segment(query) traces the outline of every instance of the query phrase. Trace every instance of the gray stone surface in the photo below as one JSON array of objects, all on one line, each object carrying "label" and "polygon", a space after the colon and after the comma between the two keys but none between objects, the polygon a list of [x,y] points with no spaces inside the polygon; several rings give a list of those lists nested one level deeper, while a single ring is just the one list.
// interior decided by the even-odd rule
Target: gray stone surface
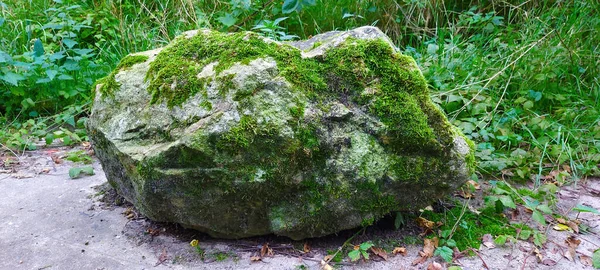
[{"label": "gray stone surface", "polygon": [[[326,33],[310,40],[283,44],[248,33],[233,34],[240,39],[228,44],[223,42],[230,36],[205,30],[190,32],[166,48],[136,54],[148,56],[148,60],[120,70],[114,78],[120,86],[109,94],[97,90],[88,126],[90,138],[111,183],[145,215],[154,220],[174,222],[220,237],[239,238],[273,233],[296,239],[321,236],[371,223],[392,211],[415,210],[452,191],[469,178],[473,165],[473,157],[466,139],[447,120],[441,111],[430,100],[425,80],[412,59],[399,54],[386,36],[375,27],[363,27],[351,31]],[[217,44],[217,50],[233,50],[224,58],[207,61],[197,55],[218,54],[210,44]],[[253,55],[268,50],[265,55],[246,57],[220,68],[242,54]],[[177,54],[187,50],[191,52],[184,58]],[[165,64],[173,58],[180,62]]]}]

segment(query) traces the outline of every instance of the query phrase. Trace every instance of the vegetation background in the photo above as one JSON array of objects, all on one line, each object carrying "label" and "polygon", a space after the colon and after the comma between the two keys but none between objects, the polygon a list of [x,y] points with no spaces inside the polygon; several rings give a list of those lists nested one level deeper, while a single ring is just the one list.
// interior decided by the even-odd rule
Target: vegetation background
[{"label": "vegetation background", "polygon": [[[201,28],[210,28],[225,32],[254,31],[276,40],[304,39],[326,31],[347,29],[373,24],[389,35],[403,53],[414,57],[429,82],[432,100],[443,108],[452,122],[477,144],[478,172],[472,176],[471,189],[484,177],[521,182],[525,188],[514,188],[511,181],[488,181],[493,187],[485,199],[487,207],[483,216],[459,207],[440,214],[426,212],[419,218],[435,220],[447,219],[439,230],[440,244],[435,253],[451,262],[454,246],[463,249],[479,246],[482,234],[493,233],[499,245],[516,237],[523,240],[530,239],[539,247],[546,241],[544,232],[521,225],[506,226],[506,219],[496,214],[519,204],[528,209],[534,221],[546,226],[545,215],[552,215],[558,186],[577,182],[586,177],[600,175],[600,0],[347,0],[12,0],[0,0],[0,148],[17,156],[38,146],[41,138],[48,144],[55,142],[70,145],[87,141],[85,126],[95,82],[110,73],[127,54],[164,46],[183,31]],[[348,255],[354,262],[370,247],[349,250]],[[91,162],[91,158],[74,151],[67,160]],[[600,213],[595,209],[579,204],[573,211]],[[460,222],[479,225],[461,229],[456,226]],[[594,256],[600,269],[600,248]],[[397,214],[396,225],[403,223],[402,214]],[[76,177],[83,171],[75,168]]]},{"label": "vegetation background", "polygon": [[569,183],[591,175],[599,175],[600,144],[600,2],[596,0],[546,0],[542,1],[484,0],[344,0],[336,1],[314,0],[87,0],[0,0],[0,147],[15,153],[33,148],[41,138],[49,144],[58,139],[68,145],[87,140],[84,125],[91,100],[91,90],[96,80],[108,74],[126,54],[162,47],[183,31],[201,28],[211,28],[226,32],[250,30],[277,40],[303,39],[329,30],[343,30],[365,25],[377,26],[390,36],[403,53],[414,57],[430,84],[432,99],[443,108],[453,123],[477,143],[478,177],[485,175],[509,177],[514,180],[532,181],[537,188],[550,178],[559,184]]}]

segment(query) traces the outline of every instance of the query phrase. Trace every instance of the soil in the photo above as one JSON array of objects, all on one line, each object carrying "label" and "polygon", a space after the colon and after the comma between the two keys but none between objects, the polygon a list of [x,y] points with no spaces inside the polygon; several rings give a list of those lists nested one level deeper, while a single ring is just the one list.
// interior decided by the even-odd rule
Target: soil
[{"label": "soil", "polygon": [[[552,229],[557,223],[551,216],[546,217],[550,224],[545,227],[530,221],[531,215],[524,209],[519,209],[522,221],[546,233],[548,240],[543,246],[537,247],[530,242],[520,241],[500,247],[492,247],[489,243],[449,264],[437,256],[413,266],[423,248],[422,228],[414,222],[415,215],[409,215],[401,229],[395,229],[394,218],[390,216],[367,228],[340,232],[336,235],[302,241],[295,241],[275,235],[236,240],[214,239],[200,232],[183,228],[176,224],[153,222],[140,215],[131,204],[123,200],[108,184],[99,162],[94,157],[92,164],[95,174],[74,179],[69,178],[69,169],[86,165],[65,160],[67,153],[77,150],[92,153],[88,144],[74,148],[56,146],[23,153],[0,153],[0,228],[0,269],[321,269],[323,260],[327,254],[335,253],[348,239],[353,245],[369,241],[387,249],[406,247],[406,255],[387,253],[387,260],[372,253],[369,260],[349,261],[344,253],[342,263],[328,263],[336,269],[445,269],[452,265],[468,269],[590,269],[592,253],[600,247],[600,215],[571,211],[575,205],[581,204],[600,209],[600,179],[590,179],[560,188],[557,194],[556,212],[572,220],[578,219],[587,232],[559,231]],[[481,207],[483,195],[490,185],[482,184],[482,189],[468,203],[474,208]],[[434,204],[435,211],[452,207],[452,203],[445,201]],[[572,243],[574,239],[582,242],[570,251],[568,240]],[[194,239],[199,240],[197,249],[189,244]]]}]

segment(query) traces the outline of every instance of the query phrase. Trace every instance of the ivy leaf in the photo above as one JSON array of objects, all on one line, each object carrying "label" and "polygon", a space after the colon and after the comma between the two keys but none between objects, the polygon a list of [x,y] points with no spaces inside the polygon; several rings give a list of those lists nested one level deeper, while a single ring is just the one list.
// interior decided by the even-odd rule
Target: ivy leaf
[{"label": "ivy leaf", "polygon": [[396,212],[395,222],[394,223],[396,230],[397,230],[405,224],[404,218],[401,212]]},{"label": "ivy leaf", "polygon": [[438,255],[444,259],[445,261],[449,263],[452,262],[453,256],[453,250],[447,246],[441,246],[443,247],[438,247],[435,251],[434,256]]},{"label": "ivy leaf", "polygon": [[282,13],[286,14],[291,13],[297,10],[300,6],[300,1],[298,0],[285,0],[282,7]]}]

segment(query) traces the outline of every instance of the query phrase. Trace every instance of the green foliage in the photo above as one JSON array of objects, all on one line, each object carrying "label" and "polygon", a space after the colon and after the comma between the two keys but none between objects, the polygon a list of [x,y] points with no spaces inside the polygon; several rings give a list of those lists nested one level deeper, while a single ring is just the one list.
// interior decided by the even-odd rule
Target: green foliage
[{"label": "green foliage", "polygon": [[75,163],[80,162],[85,164],[89,164],[93,162],[93,160],[85,151],[81,150],[75,150],[77,151],[72,151],[68,153],[66,159]]},{"label": "green foliage", "polygon": [[[2,13],[8,15],[5,24],[0,27],[0,39],[15,36],[16,40],[8,47],[3,47],[0,51],[0,113],[9,116],[14,116],[24,113],[34,116],[56,112],[68,105],[84,101],[89,98],[89,87],[109,68],[96,60],[95,50],[87,47],[81,39],[81,32],[85,29],[92,28],[91,21],[78,16],[79,5],[62,5],[57,1],[53,6],[43,10],[39,17],[31,18],[36,20],[34,24],[27,18],[19,18],[12,16],[10,11],[21,9],[19,5],[6,5]],[[22,42],[19,36],[27,37]]]},{"label": "green foliage", "polygon": [[352,260],[350,261],[355,261],[360,260],[361,256],[366,260],[370,259],[369,258],[368,250],[372,247],[375,246],[370,242],[365,242],[355,247],[354,248],[354,249],[348,253],[348,257]]},{"label": "green foliage", "polygon": [[434,256],[438,256],[442,257],[445,261],[449,263],[452,262],[453,258],[453,251],[449,246],[445,245],[437,248],[436,249],[434,253]]},{"label": "green foliage", "polygon": [[90,175],[94,175],[94,171],[93,167],[89,166],[86,166],[82,167],[75,167],[70,169],[69,172],[69,176],[71,179],[75,179],[80,177],[83,174]]}]

